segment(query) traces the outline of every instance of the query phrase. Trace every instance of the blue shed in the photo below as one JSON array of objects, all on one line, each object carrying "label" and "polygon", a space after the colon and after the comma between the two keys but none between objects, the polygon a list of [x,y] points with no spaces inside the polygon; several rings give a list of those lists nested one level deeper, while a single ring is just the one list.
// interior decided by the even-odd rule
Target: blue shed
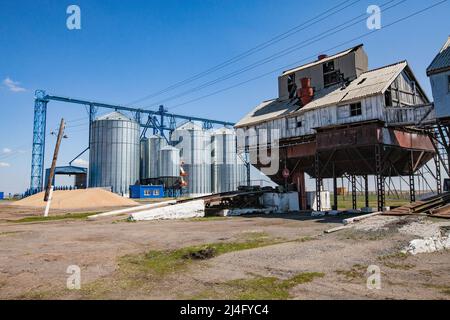
[{"label": "blue shed", "polygon": [[0,192],[0,200],[3,200],[4,198],[4,192]]},{"label": "blue shed", "polygon": [[161,185],[133,185],[129,187],[130,191],[130,198],[136,199],[157,198],[163,198],[164,196],[164,187]]}]

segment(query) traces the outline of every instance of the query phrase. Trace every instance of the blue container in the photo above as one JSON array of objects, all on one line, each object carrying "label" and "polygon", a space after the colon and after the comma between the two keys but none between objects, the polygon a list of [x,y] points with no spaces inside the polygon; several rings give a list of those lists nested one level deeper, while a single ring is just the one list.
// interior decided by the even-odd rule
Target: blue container
[{"label": "blue container", "polygon": [[130,191],[130,198],[137,199],[144,199],[159,198],[163,198],[164,196],[164,187],[161,185],[133,185],[129,187]]},{"label": "blue container", "polygon": [[0,192],[0,200],[3,200],[4,198],[4,192]]}]

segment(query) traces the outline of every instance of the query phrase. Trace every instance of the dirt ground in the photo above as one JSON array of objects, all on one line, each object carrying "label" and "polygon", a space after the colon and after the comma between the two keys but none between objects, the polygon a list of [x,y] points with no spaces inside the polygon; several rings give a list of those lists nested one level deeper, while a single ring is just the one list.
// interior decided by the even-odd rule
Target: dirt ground
[{"label": "dirt ground", "polygon": [[[3,203],[0,207],[0,299],[187,299],[236,298],[235,290],[256,295],[242,295],[237,297],[261,297],[261,286],[266,289],[265,297],[273,291],[280,293],[272,298],[305,299],[450,299],[450,252],[446,251],[412,256],[399,253],[417,234],[398,231],[413,223],[424,223],[423,218],[376,217],[359,223],[354,227],[326,235],[325,230],[341,225],[342,217],[328,217],[312,218],[306,215],[289,215],[194,219],[182,221],[127,222],[122,216],[95,221],[66,219],[56,221],[18,222],[11,221],[15,215],[24,216],[32,212],[23,211],[15,213]],[[205,260],[193,261],[184,267],[158,273],[141,268],[135,261],[150,261],[142,260],[149,251],[174,250],[196,245],[242,243],[254,237],[264,237],[263,245],[243,250],[230,251]],[[81,290],[67,290],[66,285],[69,274],[65,272],[72,264],[81,268]],[[367,289],[368,265],[378,265],[381,271],[381,289]],[[287,282],[296,275],[312,275],[309,281]],[[426,218],[426,223],[450,224],[449,221]]]}]

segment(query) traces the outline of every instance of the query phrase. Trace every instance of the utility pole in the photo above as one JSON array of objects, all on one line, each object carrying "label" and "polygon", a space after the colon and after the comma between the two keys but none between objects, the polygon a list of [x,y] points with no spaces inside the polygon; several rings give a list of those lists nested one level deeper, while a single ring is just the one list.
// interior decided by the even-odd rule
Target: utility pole
[{"label": "utility pole", "polygon": [[53,180],[56,164],[58,155],[61,142],[63,137],[65,124],[64,119],[61,119],[61,121],[58,135],[57,140],[55,147],[54,154],[47,183],[44,200],[46,203],[49,199],[50,192],[52,185]]}]

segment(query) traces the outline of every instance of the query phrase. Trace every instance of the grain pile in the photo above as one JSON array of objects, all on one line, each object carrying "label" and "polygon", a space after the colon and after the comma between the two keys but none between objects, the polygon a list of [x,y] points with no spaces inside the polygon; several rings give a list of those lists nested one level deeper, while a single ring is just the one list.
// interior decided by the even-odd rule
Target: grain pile
[{"label": "grain pile", "polygon": [[[108,207],[119,207],[134,206],[138,204],[131,200],[105,190],[100,188],[92,188],[90,189],[71,190],[61,191],[54,191],[51,206],[52,209],[58,209],[62,210],[73,209],[88,209]],[[44,191],[16,202],[13,204],[14,206],[44,208],[47,203],[43,201],[44,197]]]}]

